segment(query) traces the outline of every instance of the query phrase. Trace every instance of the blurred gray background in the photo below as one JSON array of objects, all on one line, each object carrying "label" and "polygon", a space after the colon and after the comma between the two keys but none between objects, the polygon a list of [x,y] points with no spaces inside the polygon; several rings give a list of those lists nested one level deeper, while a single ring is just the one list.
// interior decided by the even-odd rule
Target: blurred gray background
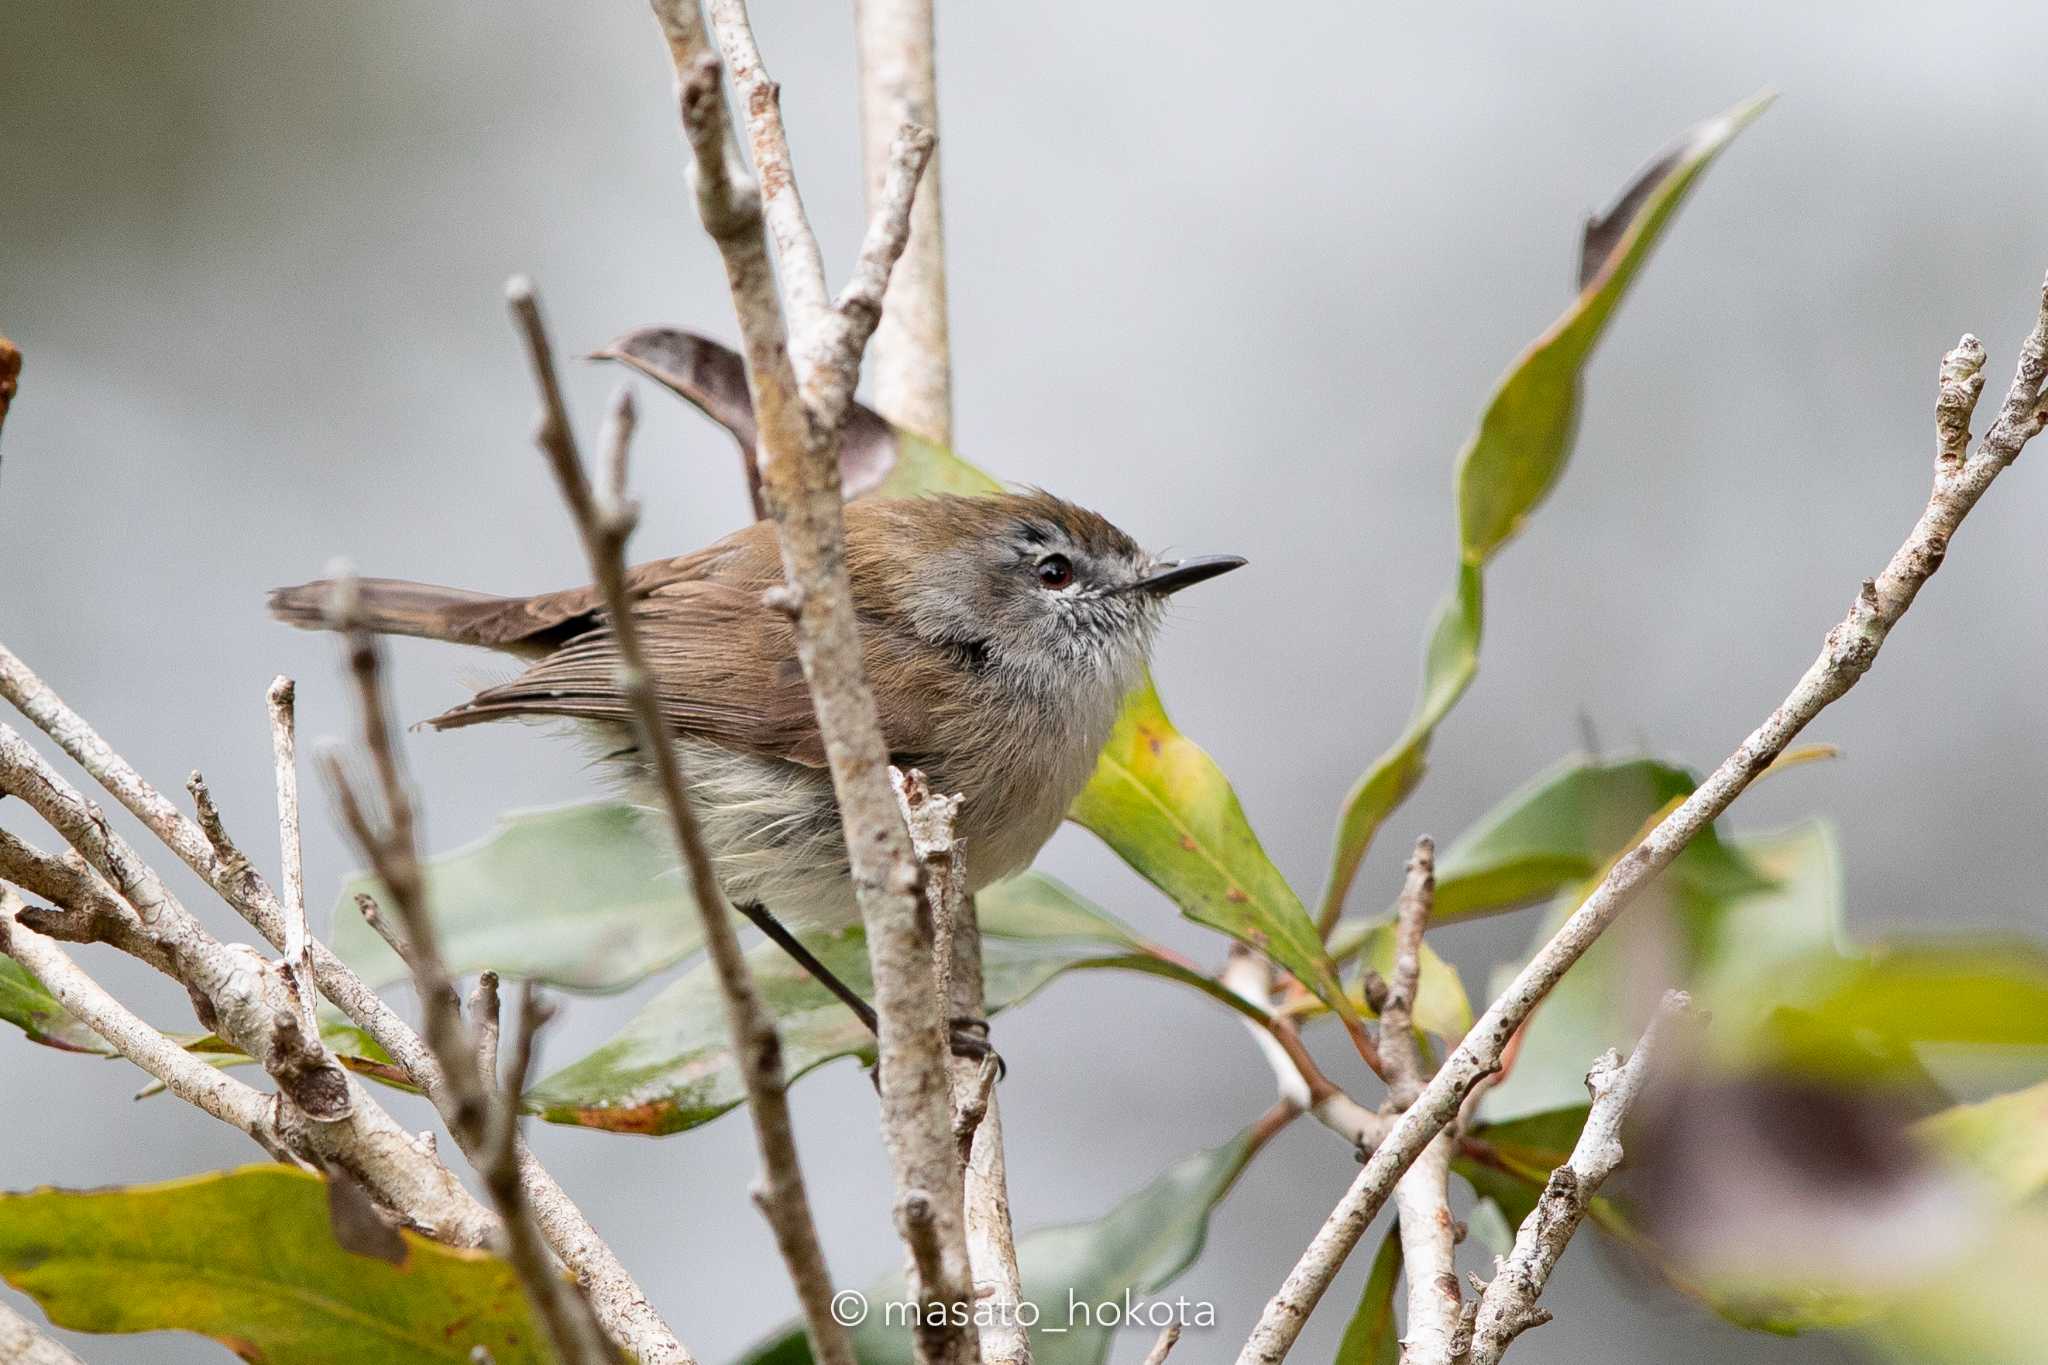
[{"label": "blurred gray background", "polygon": [[[1708,174],[1597,356],[1575,460],[1557,494],[1491,574],[1482,675],[1436,744],[1433,778],[1392,824],[1362,877],[1360,907],[1389,896],[1413,833],[1445,836],[1592,733],[1712,764],[1767,712],[1919,509],[1929,475],[1934,367],[1961,330],[1982,333],[2001,388],[2048,257],[2040,69],[2048,12],[2029,5],[1401,6],[1305,4],[1251,27],[1238,6],[1145,0],[1104,6],[943,5],[943,139],[961,449],[989,468],[1095,505],[1152,545],[1246,553],[1255,567],[1184,600],[1156,670],[1177,720],[1223,762],[1278,864],[1310,895],[1322,877],[1335,801],[1410,710],[1422,624],[1452,572],[1451,460],[1497,374],[1567,300],[1579,221],[1678,130],[1767,84],[1783,98]],[[252,846],[270,817],[262,690],[275,671],[297,675],[308,736],[348,730],[331,642],[268,623],[261,593],[346,555],[365,570],[509,591],[580,582],[580,554],[528,440],[533,401],[500,301],[507,274],[535,275],[564,350],[655,321],[734,334],[718,265],[687,205],[665,55],[640,4],[268,5],[11,0],[0,11],[0,326],[28,356],[0,476],[0,635],[165,788],[199,764]],[[2030,457],[1988,500],[1870,679],[1817,729],[1847,757],[1771,783],[1739,808],[1743,829],[1825,811],[1841,822],[1855,928],[2043,928],[2041,613],[2048,489]],[[1090,974],[1061,982],[1001,1027],[1014,1205],[1025,1226],[1092,1217],[1183,1152],[1224,1139],[1270,1100],[1269,1072],[1233,1019],[1161,984]],[[756,1162],[737,1118],[660,1142],[536,1127],[537,1144],[703,1359],[723,1360],[792,1306],[745,1188]],[[129,1103],[138,1073],[26,1045],[0,1037],[0,1186],[153,1180],[257,1159],[241,1138],[174,1102]],[[1181,1347],[1189,1362],[1224,1359],[1356,1168],[1324,1131],[1297,1124],[1244,1178],[1176,1292],[1215,1301],[1223,1324]],[[1589,1237],[1570,1253],[1524,1362],[1847,1361],[1843,1345],[1743,1335],[1638,1282]],[[860,227],[849,7],[759,0],[757,18],[834,275],[850,263]],[[841,1063],[796,1092],[805,1152],[837,1276],[858,1285],[896,1260],[868,1082]],[[410,742],[437,848],[472,839],[500,808],[571,800],[590,790],[576,749],[489,726]],[[724,435],[650,391],[638,453],[643,557],[698,545],[738,524],[745,506]],[[1206,957],[1218,948],[1081,831],[1066,831],[1042,864],[1159,936]],[[460,696],[465,659],[423,644],[394,651],[402,713],[426,716]],[[66,1338],[95,1363],[224,1359],[196,1338]],[[1472,985],[1531,932],[1523,917],[1444,934]],[[547,1045],[559,1064],[621,1020],[649,991],[577,1005]],[[169,1024],[189,1017],[164,984],[95,950],[85,961]],[[307,861],[316,906],[353,862],[316,802]],[[1315,1322],[1299,1358],[1328,1358],[1366,1268],[1359,1256]],[[588,427],[616,375],[581,368],[571,395]]]}]

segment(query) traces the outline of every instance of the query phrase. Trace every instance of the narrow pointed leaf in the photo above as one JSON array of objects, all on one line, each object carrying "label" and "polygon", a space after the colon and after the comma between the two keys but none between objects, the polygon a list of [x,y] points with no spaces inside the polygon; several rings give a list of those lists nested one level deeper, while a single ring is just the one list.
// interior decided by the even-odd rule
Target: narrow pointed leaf
[{"label": "narrow pointed leaf", "polygon": [[[744,1101],[744,1091],[732,1057],[721,998],[708,965],[698,965],[650,1001],[610,1041],[539,1082],[527,1095],[528,1106],[553,1122],[655,1135],[682,1131],[716,1118]],[[1256,1011],[1200,974],[1161,956],[1128,929],[1047,877],[1029,874],[988,888],[978,896],[988,1006],[992,1014],[1020,1003],[1061,973],[1077,969],[1130,969],[1179,981],[1249,1014]],[[748,954],[758,985],[781,1030],[786,1071],[793,1079],[837,1057],[874,1058],[874,1040],[849,1010],[772,944],[760,944]],[[853,988],[866,994],[870,982],[863,931],[854,926],[838,933],[804,935],[813,952]]]},{"label": "narrow pointed leaf", "polygon": [[1458,461],[1457,494],[1460,554],[1455,586],[1431,626],[1420,700],[1406,730],[1357,782],[1343,805],[1320,920],[1325,926],[1335,923],[1360,864],[1381,824],[1421,780],[1434,731],[1476,674],[1483,615],[1483,566],[1518,531],[1555,485],[1568,459],[1576,424],[1583,370],[1615,309],[1697,178],[1732,138],[1761,112],[1768,100],[1754,98],[1693,129],[1622,192],[1613,211],[1589,222],[1584,242],[1580,292],[1567,311],[1516,360],[1500,384]]},{"label": "narrow pointed leaf", "polygon": [[401,1231],[401,1263],[344,1251],[332,1232],[326,1184],[319,1177],[275,1164],[151,1185],[89,1191],[44,1190],[0,1196],[0,1277],[37,1300],[54,1324],[80,1331],[117,1334],[178,1329],[215,1338],[244,1358],[272,1365],[325,1365],[338,1361],[377,1361],[384,1365],[470,1365],[473,1349],[482,1346],[499,1365],[540,1365],[550,1358],[510,1265],[483,1252],[455,1250]]},{"label": "narrow pointed leaf", "polygon": [[[1032,1339],[1034,1365],[1103,1365],[1115,1332],[1103,1323],[1109,1309],[1121,1315],[1125,1293],[1142,1296],[1157,1293],[1199,1256],[1210,1217],[1253,1151],[1249,1133],[1221,1146],[1186,1157],[1095,1222],[1038,1230],[1019,1238],[1018,1255],[1024,1295],[1037,1314]],[[899,1319],[885,1323],[884,1306],[905,1302],[904,1281],[895,1276],[867,1290],[868,1319],[852,1333],[860,1365],[911,1365],[912,1336]],[[811,1359],[801,1328],[789,1327],[748,1353],[740,1365],[806,1365]],[[1197,1318],[1188,1327],[1198,1331],[1212,1325]]]},{"label": "narrow pointed leaf", "polygon": [[[1674,764],[1642,757],[1612,760],[1568,758],[1501,802],[1438,854],[1433,923],[1503,912],[1545,900],[1590,878],[1641,835],[1646,823],[1674,800],[1690,794],[1698,780],[1690,770]],[[1768,881],[1726,846],[1712,826],[1688,847],[1686,877],[1722,877],[1724,891],[1763,890]],[[1369,926],[1347,924],[1331,937],[1332,956],[1349,957]]]},{"label": "narrow pointed leaf", "polygon": [[1395,1315],[1395,1300],[1403,1258],[1397,1227],[1389,1227],[1374,1259],[1358,1305],[1341,1340],[1333,1365],[1398,1365],[1401,1356],[1399,1330]]}]

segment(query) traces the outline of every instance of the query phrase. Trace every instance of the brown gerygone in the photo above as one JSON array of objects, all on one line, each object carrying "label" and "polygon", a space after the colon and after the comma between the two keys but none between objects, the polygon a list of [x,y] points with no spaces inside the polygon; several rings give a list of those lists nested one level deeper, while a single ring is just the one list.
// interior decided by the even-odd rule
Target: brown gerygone
[{"label": "brown gerygone", "polygon": [[[1156,559],[1103,517],[1040,491],[987,496],[856,500],[845,507],[847,562],[869,680],[894,762],[924,770],[935,791],[965,794],[958,820],[970,891],[1025,868],[1052,834],[1091,773],[1124,697],[1139,681],[1169,594],[1242,565],[1239,558]],[[773,523],[758,522],[694,553],[635,566],[627,573],[647,657],[721,888],[737,907],[762,906],[798,924],[844,924],[856,911],[836,802],[789,618],[763,600],[784,577]],[[495,648],[530,660],[524,673],[427,722],[440,729],[505,718],[566,717],[596,728],[608,758],[644,777],[615,680],[619,659],[594,586],[518,598],[399,581],[368,579],[360,582],[360,618],[375,631]],[[325,626],[331,586],[319,582],[274,591],[271,612],[296,626]]]}]

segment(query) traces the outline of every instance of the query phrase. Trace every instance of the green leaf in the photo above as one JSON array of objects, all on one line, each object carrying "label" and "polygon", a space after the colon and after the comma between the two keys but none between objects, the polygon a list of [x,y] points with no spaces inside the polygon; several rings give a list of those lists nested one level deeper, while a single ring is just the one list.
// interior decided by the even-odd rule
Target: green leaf
[{"label": "green leaf", "polygon": [[889,472],[872,495],[883,497],[901,497],[932,493],[953,493],[971,495],[1000,492],[1003,486],[995,479],[945,447],[909,431],[895,428],[896,458]]},{"label": "green leaf", "polygon": [[[457,976],[485,969],[581,991],[619,991],[680,960],[702,943],[700,921],[667,843],[644,827],[639,809],[624,803],[604,802],[502,815],[491,835],[426,863],[428,895],[450,969]],[[344,885],[335,910],[331,943],[333,950],[373,987],[405,979],[407,972],[392,951],[364,922],[354,902],[357,892],[380,893],[374,878],[359,873]]]},{"label": "green leaf", "polygon": [[386,1365],[468,1364],[473,1346],[484,1346],[500,1365],[540,1365],[551,1357],[538,1335],[516,1276],[507,1264],[483,1252],[455,1250],[402,1231],[402,1264],[345,1251],[331,1231],[326,1185],[319,1177],[277,1165],[263,1165],[158,1184],[94,1191],[41,1190],[0,1196],[0,1276],[37,1300],[54,1324],[101,1334],[184,1330],[213,1337],[243,1357],[273,1365],[325,1365],[338,1361],[376,1361]]},{"label": "green leaf", "polygon": [[[1669,804],[1690,794],[1698,779],[1688,768],[1647,758],[1618,760],[1574,759],[1559,765],[1495,808],[1445,850],[1439,861],[1433,922],[1494,913],[1542,900],[1594,876],[1638,838],[1647,823]],[[1711,826],[1687,848],[1690,875],[1719,874],[1730,891],[1761,891],[1768,883],[1728,849]]]},{"label": "green leaf", "polygon": [[1398,1365],[1401,1353],[1394,1303],[1403,1257],[1397,1227],[1389,1226],[1374,1259],[1358,1305],[1340,1343],[1333,1365]]},{"label": "green leaf", "polygon": [[[1019,1239],[1018,1255],[1025,1299],[1034,1307],[1033,1356],[1036,1365],[1102,1365],[1113,1341],[1113,1327],[1104,1325],[1105,1307],[1122,1313],[1122,1296],[1154,1294],[1190,1265],[1200,1253],[1212,1211],[1227,1192],[1255,1148],[1247,1132],[1218,1147],[1186,1157],[1095,1222],[1037,1230]],[[899,1275],[867,1291],[868,1318],[853,1334],[856,1355],[863,1365],[907,1365],[912,1359],[911,1335],[899,1317],[885,1323],[885,1305],[904,1303],[905,1288]],[[801,1365],[811,1359],[801,1328],[787,1328],[745,1355],[741,1365]],[[1070,1302],[1089,1306],[1085,1315],[1070,1311]],[[1188,1326],[1209,1326],[1198,1318]]]},{"label": "green leaf", "polygon": [[1344,801],[1320,921],[1333,925],[1376,831],[1421,779],[1434,731],[1476,674],[1483,615],[1482,567],[1518,531],[1557,482],[1568,458],[1576,423],[1582,372],[1607,322],[1698,176],[1735,135],[1761,112],[1768,100],[1758,97],[1698,126],[1626,188],[1612,213],[1588,224],[1579,294],[1567,311],[1510,366],[1458,461],[1457,490],[1460,554],[1456,581],[1431,630],[1420,700],[1405,733],[1367,771]]},{"label": "green leaf", "polygon": [[70,1014],[30,971],[11,958],[0,956],[0,1019],[21,1029],[30,1041],[62,1050],[101,1055],[112,1055],[112,1050],[97,1034]]},{"label": "green leaf", "polygon": [[[699,964],[647,1003],[617,1034],[586,1056],[543,1079],[526,1095],[529,1106],[551,1122],[628,1132],[667,1135],[706,1123],[744,1102],[744,1091],[731,1054],[721,997],[708,964]],[[985,889],[977,898],[982,931],[987,1001],[991,1014],[1019,1003],[1065,970],[1128,969],[1178,980],[1254,1017],[1259,1012],[1198,972],[1177,963],[1049,878],[1029,873]],[[781,1027],[785,1068],[793,1079],[836,1057],[874,1058],[874,1039],[844,1006],[773,944],[758,944],[748,955],[758,986]],[[834,934],[805,934],[805,943],[849,985],[865,994],[871,981],[863,933],[857,925]]]},{"label": "green leaf", "polygon": [[2030,1198],[2048,1188],[2048,1081],[1972,1103],[1959,1104],[1918,1122],[1915,1133],[1934,1148],[1972,1168],[1980,1177],[2014,1201]]},{"label": "green leaf", "polygon": [[2048,949],[2017,939],[1932,939],[1889,943],[1855,954],[1820,952],[1783,961],[1772,971],[1768,987],[1753,987],[1735,1009],[1719,1010],[1709,1039],[1715,1056],[1727,1065],[1770,1068],[1868,1082],[1874,1067],[1920,1075],[1919,1053],[1931,1047],[1960,1050],[1943,1054],[1954,1065],[1968,1064],[1968,1049],[2048,1049]]},{"label": "green leaf", "polygon": [[1095,832],[1130,865],[1176,902],[1189,918],[1264,951],[1346,1019],[1355,1022],[1357,1013],[1338,982],[1336,970],[1301,902],[1264,852],[1227,780],[1208,754],[1173,728],[1154,689],[1147,684],[1128,699],[1091,781],[1070,810],[1070,817]]},{"label": "green leaf", "polygon": [[1486,1123],[1473,1130],[1454,1158],[1453,1169],[1473,1186],[1479,1196],[1496,1204],[1509,1228],[1517,1228],[1533,1209],[1550,1172],[1567,1160],[1586,1120],[1589,1105],[1583,1100],[1576,1104],[1530,1114],[1507,1121]]}]

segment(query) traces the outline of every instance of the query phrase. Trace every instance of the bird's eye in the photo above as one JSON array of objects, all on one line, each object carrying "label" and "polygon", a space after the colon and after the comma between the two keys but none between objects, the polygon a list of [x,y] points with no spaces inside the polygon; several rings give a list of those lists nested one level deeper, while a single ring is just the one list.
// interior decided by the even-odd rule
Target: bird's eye
[{"label": "bird's eye", "polygon": [[1073,571],[1071,563],[1065,556],[1055,554],[1039,559],[1035,571],[1042,585],[1049,589],[1062,589],[1073,582]]}]

